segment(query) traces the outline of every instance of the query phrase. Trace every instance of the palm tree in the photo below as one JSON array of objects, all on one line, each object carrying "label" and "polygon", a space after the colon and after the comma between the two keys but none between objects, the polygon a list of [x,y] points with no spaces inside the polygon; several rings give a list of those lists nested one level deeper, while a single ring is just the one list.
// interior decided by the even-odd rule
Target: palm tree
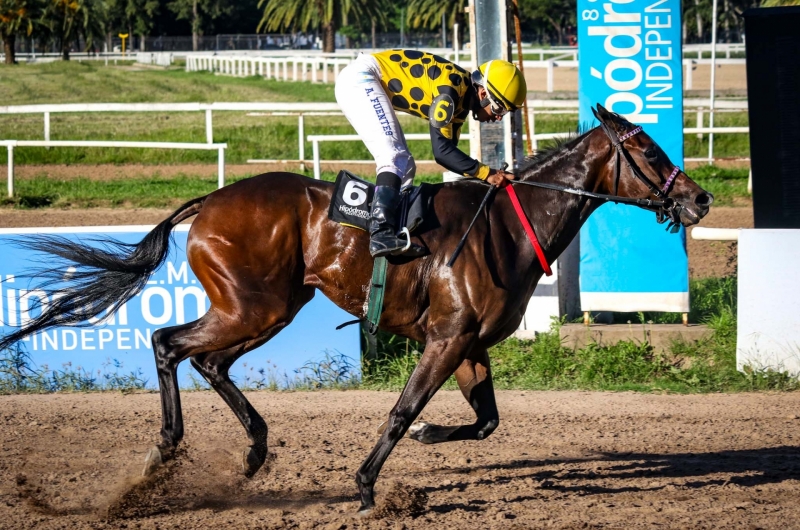
[{"label": "palm tree", "polygon": [[39,17],[40,6],[37,0],[0,0],[0,35],[3,41],[6,64],[16,64],[15,51],[16,36],[21,34],[30,36],[33,30],[34,20]]},{"label": "palm tree", "polygon": [[323,52],[335,52],[335,35],[337,30],[341,25],[345,14],[352,15],[354,19],[365,19],[369,18],[384,20],[387,12],[387,0],[259,0],[259,8],[264,7],[263,15],[256,31],[304,31],[321,28],[323,36]]},{"label": "palm tree", "polygon": [[453,27],[454,24],[458,23],[459,31],[459,42],[463,42],[463,36],[466,29],[465,18],[465,9],[468,3],[467,0],[410,0],[407,8],[409,26],[413,28],[419,28],[436,29],[440,27],[443,16],[449,27]]},{"label": "palm tree", "polygon": [[70,60],[70,46],[82,36],[85,41],[87,50],[94,46],[95,39],[102,40],[104,34],[105,18],[105,5],[99,0],[48,0],[44,11],[43,20],[49,31],[60,45],[63,60]]}]

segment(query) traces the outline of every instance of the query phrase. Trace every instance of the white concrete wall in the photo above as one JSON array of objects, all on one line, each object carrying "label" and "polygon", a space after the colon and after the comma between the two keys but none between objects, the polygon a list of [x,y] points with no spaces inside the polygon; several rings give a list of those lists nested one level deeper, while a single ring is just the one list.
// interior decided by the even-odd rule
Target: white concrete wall
[{"label": "white concrete wall", "polygon": [[768,369],[788,372],[793,375],[800,375],[800,274],[800,230],[749,229],[740,231],[738,248],[738,304],[737,367],[741,370],[747,366],[756,369]]}]

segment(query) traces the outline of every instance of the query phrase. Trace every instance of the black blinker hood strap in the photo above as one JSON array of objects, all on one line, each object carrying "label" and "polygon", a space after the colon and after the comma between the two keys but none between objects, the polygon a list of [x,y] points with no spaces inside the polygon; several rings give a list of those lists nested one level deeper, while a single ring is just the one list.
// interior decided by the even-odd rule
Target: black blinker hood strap
[{"label": "black blinker hood strap", "polygon": [[624,158],[626,163],[634,176],[644,183],[656,197],[663,200],[666,196],[653,182],[644,175],[632,159],[629,153],[624,148],[618,136],[606,124],[601,122],[600,126],[609,139],[616,150],[615,157],[615,162],[614,195],[618,194],[618,185],[621,171],[619,161],[620,155]]}]

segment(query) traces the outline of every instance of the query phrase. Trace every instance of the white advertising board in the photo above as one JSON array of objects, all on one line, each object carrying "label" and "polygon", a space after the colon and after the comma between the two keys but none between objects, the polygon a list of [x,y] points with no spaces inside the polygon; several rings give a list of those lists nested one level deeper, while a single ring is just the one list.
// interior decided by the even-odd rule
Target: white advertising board
[{"label": "white advertising board", "polygon": [[745,369],[786,371],[795,376],[800,375],[800,292],[800,278],[797,273],[800,262],[800,230],[747,229],[740,232],[738,247],[738,296],[737,369]]},{"label": "white advertising board", "polygon": [[534,339],[536,333],[549,331],[554,317],[558,318],[559,314],[558,281],[558,265],[557,261],[550,266],[553,272],[552,276],[542,276],[527,306],[518,330],[514,335],[522,339]]}]

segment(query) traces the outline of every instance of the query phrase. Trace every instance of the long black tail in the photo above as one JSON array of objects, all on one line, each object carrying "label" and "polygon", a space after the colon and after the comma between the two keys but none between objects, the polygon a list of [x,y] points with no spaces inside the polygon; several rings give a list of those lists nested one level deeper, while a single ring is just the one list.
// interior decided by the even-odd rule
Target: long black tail
[{"label": "long black tail", "polygon": [[32,334],[55,326],[78,325],[108,309],[113,313],[144,288],[150,275],[162,265],[168,255],[172,228],[183,220],[199,213],[205,197],[199,197],[185,204],[158,225],[137,244],[128,244],[112,239],[93,240],[91,245],[72,242],[61,236],[37,236],[24,240],[17,240],[13,243],[20,247],[47,254],[48,267],[31,271],[25,275],[36,279],[38,284],[35,288],[43,291],[48,295],[49,303],[41,305],[42,313],[12,333],[0,339],[0,351]]}]

